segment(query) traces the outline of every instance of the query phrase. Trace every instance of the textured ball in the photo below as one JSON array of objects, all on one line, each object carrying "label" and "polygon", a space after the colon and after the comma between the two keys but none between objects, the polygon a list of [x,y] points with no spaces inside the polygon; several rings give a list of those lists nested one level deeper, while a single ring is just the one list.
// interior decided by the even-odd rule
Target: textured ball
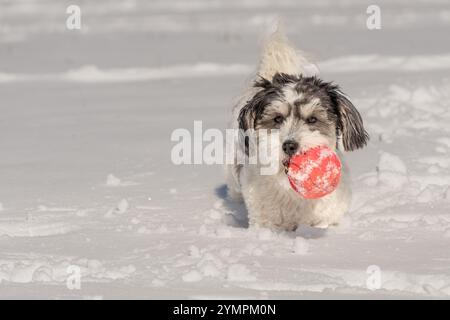
[{"label": "textured ball", "polygon": [[310,199],[316,199],[324,196],[334,191],[338,185],[341,175],[341,163],[336,153],[329,148],[324,146],[321,146],[310,149],[303,153],[295,155],[290,159],[287,175],[292,188],[305,198]]}]

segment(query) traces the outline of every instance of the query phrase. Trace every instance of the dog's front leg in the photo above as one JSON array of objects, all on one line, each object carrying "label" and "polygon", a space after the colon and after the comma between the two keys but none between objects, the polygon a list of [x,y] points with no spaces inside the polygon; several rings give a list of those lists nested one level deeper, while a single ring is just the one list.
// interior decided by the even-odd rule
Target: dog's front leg
[{"label": "dog's front leg", "polygon": [[283,230],[292,231],[297,228],[297,221],[288,217],[283,210],[286,203],[286,198],[279,192],[282,192],[275,181],[274,177],[257,175],[250,175],[243,179],[242,191],[248,213],[249,222],[249,226],[254,227],[260,227]]}]

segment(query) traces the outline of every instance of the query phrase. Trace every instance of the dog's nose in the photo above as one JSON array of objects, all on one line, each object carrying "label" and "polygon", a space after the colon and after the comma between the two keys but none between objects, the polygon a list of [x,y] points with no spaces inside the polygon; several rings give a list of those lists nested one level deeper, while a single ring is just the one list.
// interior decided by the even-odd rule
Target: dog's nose
[{"label": "dog's nose", "polygon": [[290,156],[294,155],[298,149],[299,148],[299,144],[295,141],[291,140],[287,140],[282,144],[282,148],[285,153]]}]

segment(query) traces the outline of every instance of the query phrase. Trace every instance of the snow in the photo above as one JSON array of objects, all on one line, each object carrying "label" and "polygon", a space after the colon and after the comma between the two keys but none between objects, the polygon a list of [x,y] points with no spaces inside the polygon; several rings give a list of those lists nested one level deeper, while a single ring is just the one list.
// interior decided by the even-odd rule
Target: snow
[{"label": "snow", "polygon": [[120,186],[121,182],[121,180],[113,175],[114,174],[109,174],[107,177],[106,181],[106,185],[108,186],[117,187],[115,186]]},{"label": "snow", "polygon": [[304,255],[308,253],[309,249],[309,245],[308,241],[300,237],[297,237],[294,241],[293,249],[294,253],[301,255]]},{"label": "snow", "polygon": [[379,159],[378,166],[378,179],[379,183],[385,184],[390,186],[394,188],[400,188],[408,182],[407,170],[406,166],[402,160],[398,156],[386,152],[382,152]]},{"label": "snow", "polygon": [[256,281],[256,278],[249,269],[245,265],[241,264],[233,264],[228,268],[227,275],[227,280],[230,281],[244,282],[249,281]]},{"label": "snow", "polygon": [[198,271],[194,270],[189,272],[182,277],[183,281],[188,282],[196,282],[202,280],[203,277],[202,276]]},{"label": "snow", "polygon": [[105,215],[105,217],[110,218],[112,218],[118,215],[121,215],[127,212],[129,208],[129,204],[127,200],[126,199],[122,199],[117,205],[114,209],[110,209]]},{"label": "snow", "polygon": [[192,65],[180,65],[163,68],[122,68],[106,70],[102,70],[98,66],[92,65],[83,66],[79,68],[62,73],[38,74],[40,75],[28,74],[16,74],[0,73],[0,82],[24,82],[44,80],[49,81],[62,81],[73,82],[96,83],[132,82],[143,81],[147,81],[169,79],[208,77],[213,77],[231,75],[243,75],[252,71],[249,66],[237,64],[225,65],[205,62]]},{"label": "snow", "polygon": [[422,55],[400,56],[363,55],[353,55],[345,56],[324,61],[321,64],[321,69],[325,71],[340,72],[382,71],[401,71],[414,72],[450,69],[450,54],[444,54],[440,55]]},{"label": "snow", "polygon": [[[342,2],[285,0],[277,3],[265,0],[237,1],[122,1],[82,2],[82,30],[65,30],[65,3],[56,0],[38,1],[26,0],[0,5],[0,93],[2,97],[0,127],[0,298],[69,298],[92,299],[124,298],[255,299],[288,298],[446,298],[450,297],[450,81],[450,46],[447,40],[450,21],[450,9],[446,1],[377,1],[382,11],[382,30],[366,30],[366,5],[356,0]],[[243,205],[227,202],[222,168],[218,165],[173,165],[170,160],[172,130],[179,128],[191,129],[195,120],[203,120],[203,128],[225,128],[232,103],[257,63],[259,40],[275,16],[282,15],[289,38],[295,45],[311,54],[325,78],[339,84],[361,112],[371,139],[367,148],[345,155],[351,174],[354,203],[339,227],[323,230],[302,226],[295,233],[249,228]],[[380,288],[369,288],[371,265],[379,268],[381,276]],[[66,286],[75,269],[80,271],[81,290]]]}]

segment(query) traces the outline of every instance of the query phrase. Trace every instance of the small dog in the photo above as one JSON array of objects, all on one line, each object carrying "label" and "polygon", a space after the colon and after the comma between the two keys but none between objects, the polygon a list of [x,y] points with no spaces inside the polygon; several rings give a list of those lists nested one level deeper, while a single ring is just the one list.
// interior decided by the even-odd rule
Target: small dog
[{"label": "small dog", "polygon": [[[327,228],[332,225],[337,225],[340,219],[349,208],[351,196],[346,168],[343,164],[341,181],[335,191],[319,199],[304,199],[290,187],[285,171],[291,157],[297,153],[316,146],[324,145],[339,153],[339,149],[351,151],[365,146],[369,137],[363,126],[363,122],[359,113],[354,106],[335,84],[323,81],[310,72],[317,70],[306,58],[291,47],[282,32],[278,30],[266,41],[257,75],[233,109],[232,128],[244,130],[252,129],[256,131],[263,129],[271,130],[278,129],[279,136],[278,151],[279,167],[275,175],[261,175],[260,166],[236,164],[226,166],[228,193],[230,199],[236,201],[244,201],[248,212],[249,225],[292,231],[300,225],[306,225],[321,228]],[[246,143],[240,143],[240,148],[247,149]]]}]

